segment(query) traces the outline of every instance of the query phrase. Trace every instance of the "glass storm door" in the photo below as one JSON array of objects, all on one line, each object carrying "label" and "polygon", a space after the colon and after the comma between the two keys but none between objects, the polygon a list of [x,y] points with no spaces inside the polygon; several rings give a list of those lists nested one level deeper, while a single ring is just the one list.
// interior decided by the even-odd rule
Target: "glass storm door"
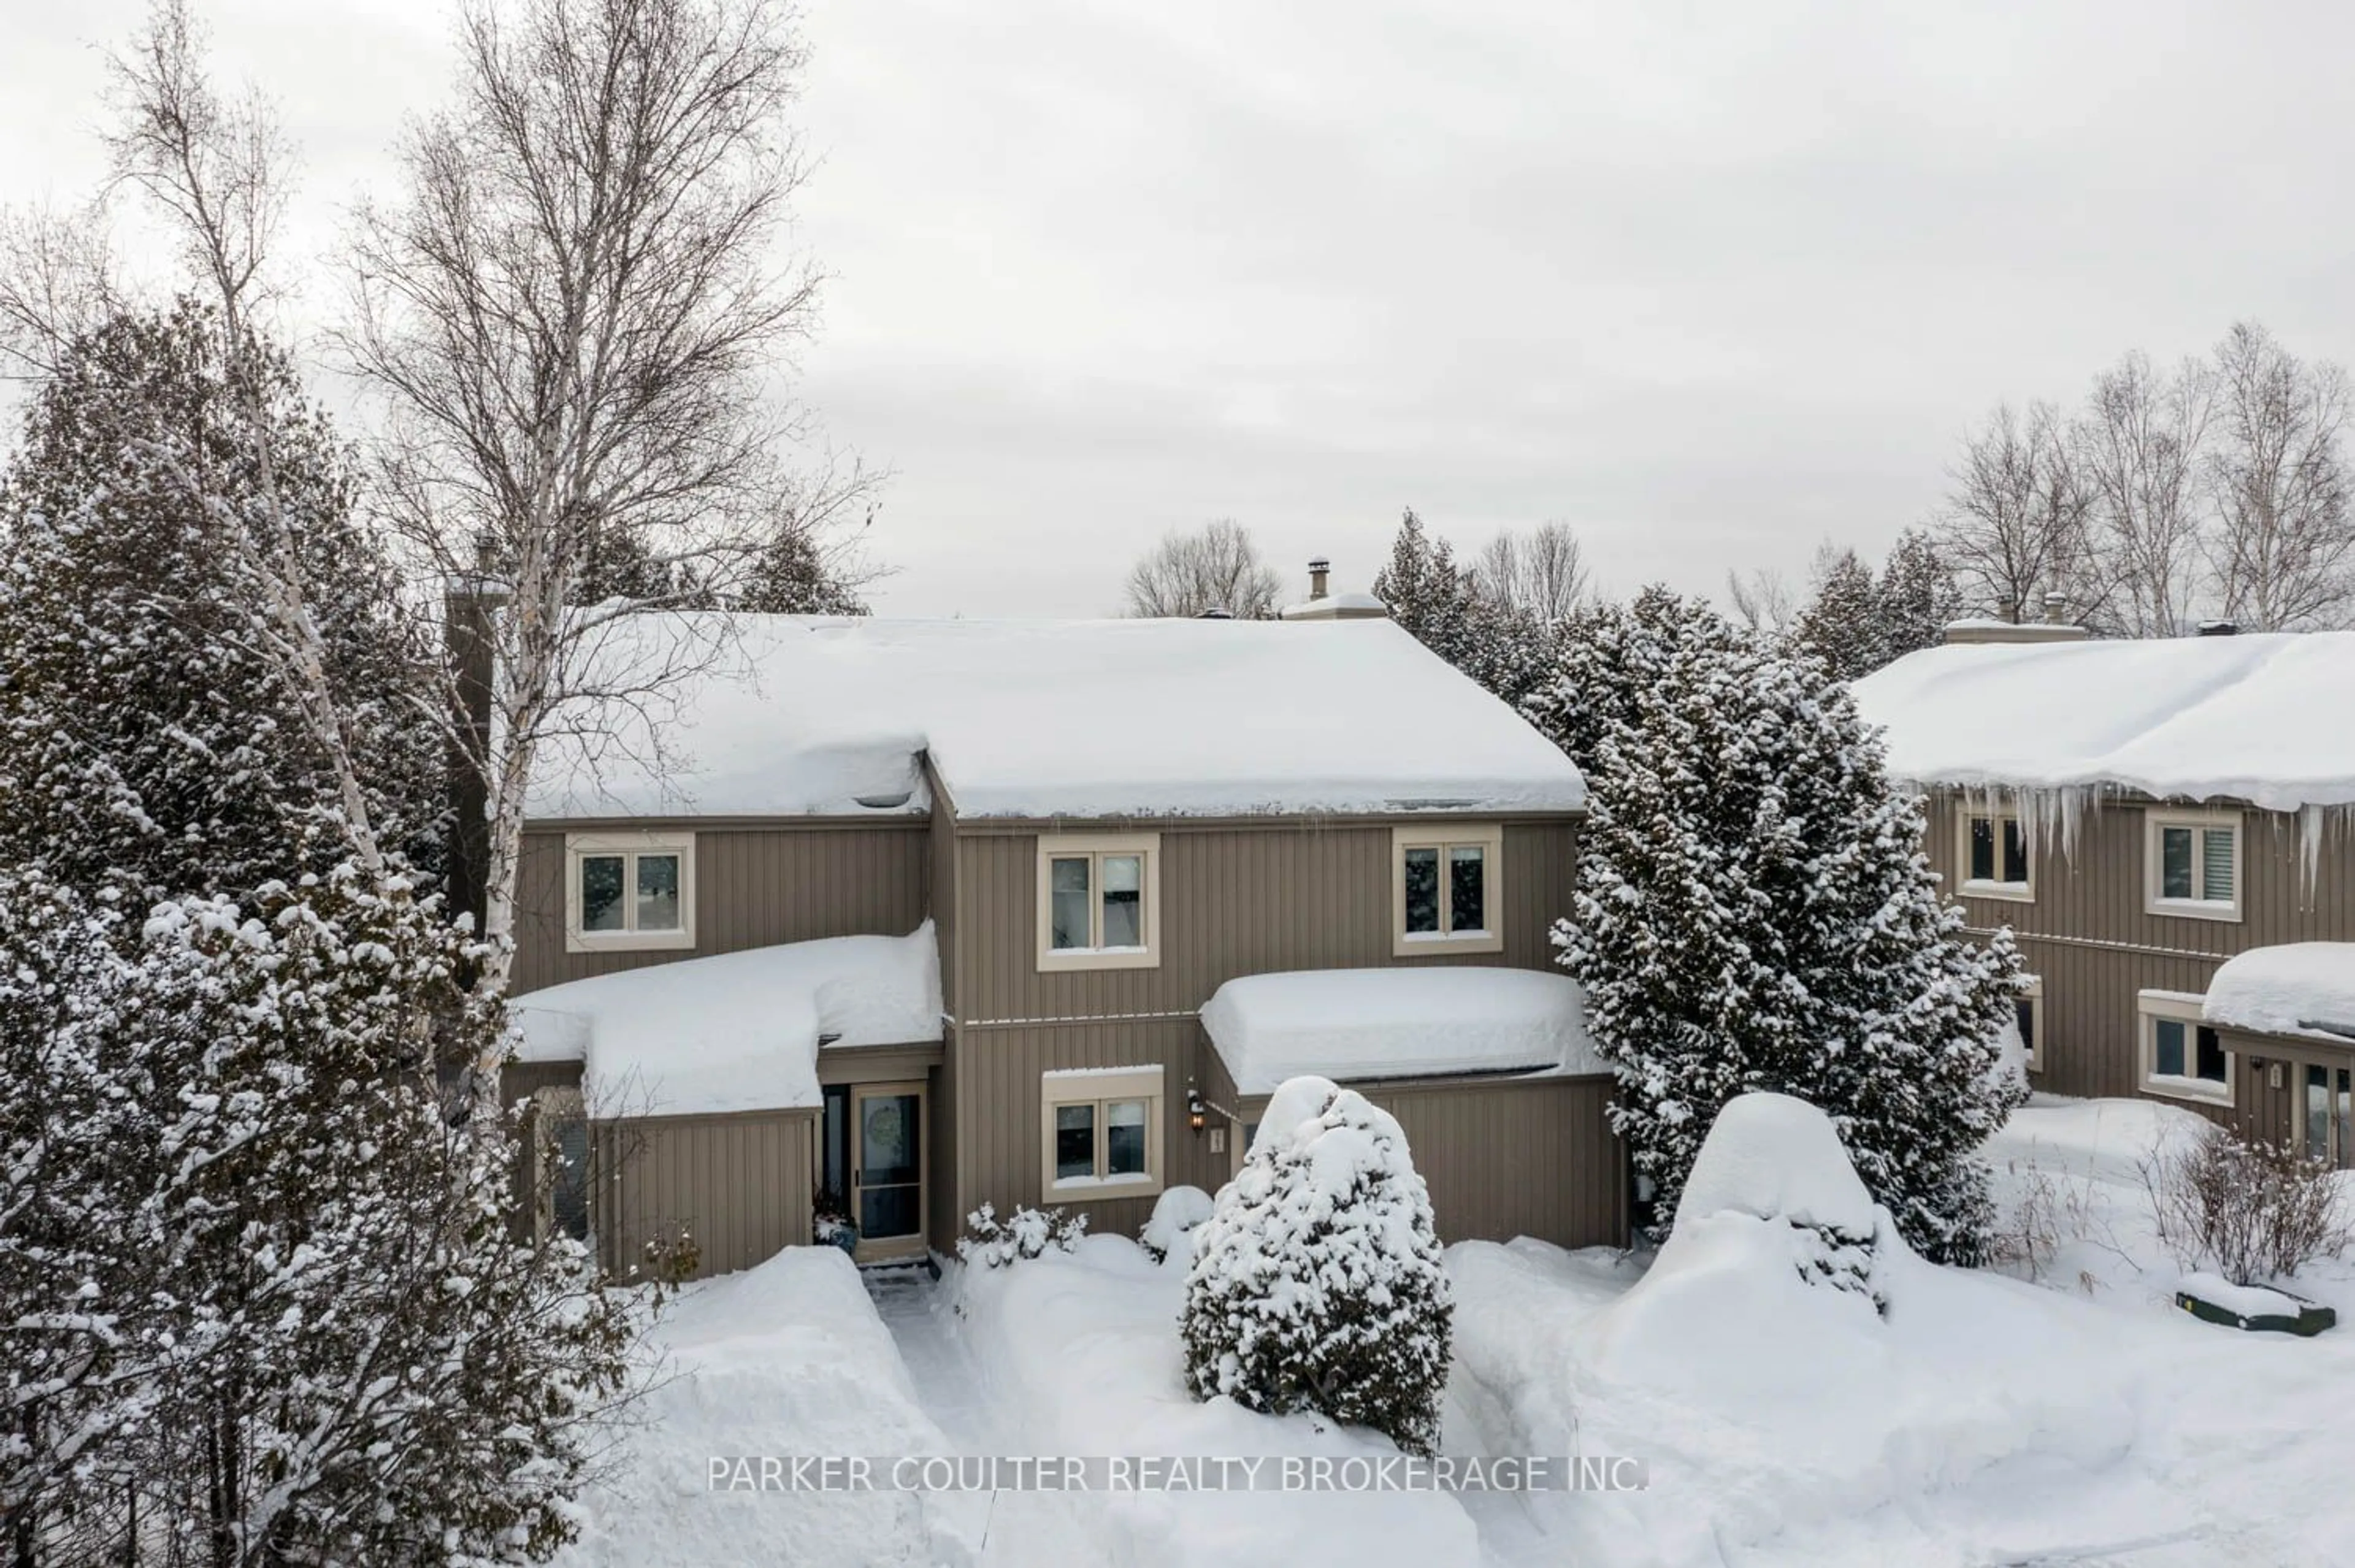
[{"label": "glass storm door", "polygon": [[852,1164],[855,1214],[859,1229],[858,1259],[868,1262],[923,1253],[924,1088],[921,1083],[858,1086],[853,1091]]}]

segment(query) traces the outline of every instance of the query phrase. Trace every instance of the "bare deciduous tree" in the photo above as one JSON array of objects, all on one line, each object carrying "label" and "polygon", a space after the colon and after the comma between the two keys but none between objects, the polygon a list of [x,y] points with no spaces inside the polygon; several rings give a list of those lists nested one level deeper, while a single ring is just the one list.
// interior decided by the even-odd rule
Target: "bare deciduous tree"
[{"label": "bare deciduous tree", "polygon": [[2202,522],[2200,469],[2211,404],[2211,378],[2204,365],[2190,360],[2167,375],[2156,371],[2146,356],[2136,351],[2096,379],[2085,414],[2073,432],[2077,467],[2090,499],[2089,551],[2101,566],[2109,630],[2129,637],[2163,637],[2179,634],[2192,617],[2202,562],[2200,546]]},{"label": "bare deciduous tree", "polygon": [[2052,405],[2038,402],[2022,413],[2007,404],[1997,408],[1983,428],[1966,438],[1962,459],[1953,471],[1941,540],[1947,560],[1977,601],[1974,608],[2009,620],[2033,619],[2046,592],[2067,593],[2073,612],[2084,614],[2101,593],[2087,570],[2084,528],[2089,502],[2085,485],[2076,470],[2063,421]]},{"label": "bare deciduous tree", "polygon": [[2348,470],[2339,446],[2350,419],[2347,374],[2337,365],[2301,363],[2257,325],[2236,324],[2218,350],[2218,443],[2211,460],[2211,480],[2219,517],[2213,553],[2225,613],[2261,630],[2292,630],[2345,624],[2355,603],[2355,513],[2350,513]]},{"label": "bare deciduous tree", "polygon": [[1486,547],[1472,570],[1476,590],[1490,601],[1552,623],[1569,616],[1588,598],[1592,574],[1578,538],[1566,522],[1550,521],[1524,534],[1502,532]]},{"label": "bare deciduous tree", "polygon": [[[805,56],[782,0],[466,0],[459,23],[461,77],[455,105],[408,133],[401,199],[361,210],[352,246],[354,322],[342,339],[352,367],[388,411],[383,472],[396,525],[441,571],[483,587],[496,672],[492,723],[462,738],[486,795],[485,927],[501,954],[490,981],[504,982],[527,783],[543,746],[577,731],[601,706],[647,704],[719,655],[724,620],[685,622],[679,637],[614,636],[646,607],[726,604],[758,568],[781,517],[825,517],[848,510],[781,466],[803,425],[773,400],[771,375],[813,323],[817,274],[774,260],[805,163],[785,118]],[[649,561],[632,598],[585,605],[579,592],[602,549]]]},{"label": "bare deciduous tree", "polygon": [[1125,586],[1126,613],[1135,617],[1194,617],[1220,609],[1239,619],[1272,619],[1280,606],[1281,581],[1276,570],[1263,561],[1248,530],[1231,518],[1220,518],[1193,531],[1173,530],[1131,569]]},{"label": "bare deciduous tree", "polygon": [[1797,598],[1790,581],[1781,572],[1761,568],[1753,570],[1746,578],[1730,570],[1727,575],[1727,591],[1737,617],[1751,630],[1780,634],[1788,631],[1797,613]]},{"label": "bare deciduous tree", "polygon": [[34,208],[0,213],[0,364],[13,365],[17,376],[44,379],[57,373],[69,346],[117,313],[123,302],[102,205],[74,212]]}]

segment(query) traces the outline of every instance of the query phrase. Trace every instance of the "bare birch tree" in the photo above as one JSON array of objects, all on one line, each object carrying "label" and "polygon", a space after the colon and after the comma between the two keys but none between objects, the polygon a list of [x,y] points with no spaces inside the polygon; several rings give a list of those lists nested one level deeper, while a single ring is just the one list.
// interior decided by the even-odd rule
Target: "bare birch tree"
[{"label": "bare birch tree", "polygon": [[2100,564],[2108,630],[2128,637],[2165,637],[2180,634],[2191,618],[2201,583],[2203,507],[2201,461],[2211,408],[2212,378],[2204,365],[2189,360],[2170,373],[2160,373],[2138,350],[2096,379],[2085,413],[2073,432],[2077,468],[2089,499],[2088,553]]},{"label": "bare birch tree", "polygon": [[2255,324],[2237,324],[2217,349],[2218,429],[2209,475],[2218,516],[2213,558],[2226,614],[2260,630],[2298,630],[2347,624],[2355,607],[2355,510],[2350,510],[2347,464],[2341,443],[2350,419],[2347,373],[2337,365],[2302,363]]},{"label": "bare birch tree", "polygon": [[1272,619],[1281,605],[1281,581],[1276,570],[1263,560],[1248,530],[1231,518],[1221,518],[1193,531],[1173,530],[1132,568],[1125,584],[1126,613],[1135,617],[1193,617],[1220,609],[1238,619]]},{"label": "bare birch tree", "polygon": [[1550,521],[1522,535],[1507,530],[1490,541],[1472,568],[1475,588],[1487,600],[1553,623],[1570,616],[1587,600],[1591,588],[1591,571],[1577,536],[1566,522]]},{"label": "bare birch tree", "polygon": [[[353,319],[342,340],[353,368],[386,408],[385,487],[397,525],[439,571],[477,588],[495,669],[491,722],[461,737],[485,794],[485,926],[498,954],[487,981],[505,983],[527,781],[544,747],[595,723],[600,709],[647,705],[719,656],[726,628],[710,617],[682,619],[666,637],[632,635],[635,611],[728,603],[772,545],[778,520],[841,512],[779,462],[801,431],[798,414],[774,400],[772,378],[813,324],[818,281],[812,268],[777,254],[805,162],[786,118],[805,54],[780,0],[464,0],[458,26],[460,80],[454,104],[408,132],[400,199],[361,211],[351,245]],[[629,597],[587,604],[581,592],[609,551],[644,562]]]},{"label": "bare birch tree", "polygon": [[[288,152],[270,107],[256,93],[231,102],[217,91],[204,70],[203,37],[184,0],[159,0],[127,50],[110,59],[118,117],[107,139],[117,180],[136,187],[161,213],[219,324],[223,373],[253,446],[255,517],[238,517],[228,501],[209,491],[197,464],[183,464],[181,480],[192,503],[219,513],[261,600],[256,628],[333,775],[341,826],[357,863],[373,874],[388,868],[354,749],[348,719],[329,675],[330,656],[305,582],[296,520],[280,486],[269,391],[270,368],[254,315],[270,294],[270,252],[286,204]],[[52,251],[61,280],[80,270],[83,308],[105,296],[102,255],[86,251],[78,257],[62,241]],[[54,331],[68,324],[77,297],[63,285],[50,296]]]},{"label": "bare birch tree", "polygon": [[2104,592],[2088,570],[2084,531],[2090,496],[2074,464],[2063,420],[2053,406],[2038,401],[2022,412],[2007,404],[1998,407],[1982,428],[1966,437],[1962,458],[1954,469],[1939,542],[1945,558],[1977,602],[1973,608],[2009,620],[2034,619],[2045,592],[2057,591],[2070,596],[2072,613],[2083,614],[2096,607]]}]

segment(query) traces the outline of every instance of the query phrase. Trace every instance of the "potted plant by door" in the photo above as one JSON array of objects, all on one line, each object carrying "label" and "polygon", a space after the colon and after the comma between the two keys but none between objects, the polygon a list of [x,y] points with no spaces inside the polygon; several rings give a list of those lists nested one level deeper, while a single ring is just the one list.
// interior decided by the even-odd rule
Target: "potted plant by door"
[{"label": "potted plant by door", "polygon": [[835,1244],[847,1253],[854,1255],[859,1240],[858,1227],[841,1194],[831,1189],[818,1193],[814,1205],[814,1236],[818,1244]]}]

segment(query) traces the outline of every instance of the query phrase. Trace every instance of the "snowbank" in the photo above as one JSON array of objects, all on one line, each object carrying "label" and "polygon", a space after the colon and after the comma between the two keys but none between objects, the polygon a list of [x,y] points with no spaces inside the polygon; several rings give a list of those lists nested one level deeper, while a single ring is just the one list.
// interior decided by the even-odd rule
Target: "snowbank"
[{"label": "snowbank", "polygon": [[1853,685],[1864,720],[1883,729],[1891,773],[1916,783],[2037,790],[2107,787],[2178,799],[2239,798],[2270,810],[2355,804],[2355,729],[2320,717],[2355,711],[2355,632],[2024,645],[1951,645],[1910,654]]},{"label": "snowbank", "polygon": [[1052,623],[741,617],[725,637],[704,616],[648,616],[617,624],[598,660],[622,668],[659,668],[677,647],[719,650],[709,668],[676,682],[645,712],[621,702],[569,716],[597,740],[550,742],[535,770],[526,807],[532,817],[917,813],[927,808],[918,753],[928,751],[961,816],[1081,817],[1135,815],[1577,809],[1585,796],[1577,768],[1518,715],[1385,619],[1305,627],[1241,621],[1137,620]]},{"label": "snowbank", "polygon": [[816,1069],[820,1036],[838,1034],[837,1047],[933,1041],[943,1035],[938,948],[929,920],[907,937],[851,936],[752,949],[596,976],[531,993],[512,1005],[522,1061],[582,1060],[584,1093],[592,1107],[609,1115],[687,1115],[817,1106],[822,1104]]},{"label": "snowbank", "polygon": [[600,1482],[582,1497],[583,1538],[555,1561],[566,1568],[621,1568],[624,1565],[773,1563],[921,1564],[939,1560],[927,1526],[925,1498],[911,1492],[730,1492],[710,1488],[709,1463],[715,1456],[932,1455],[948,1452],[941,1432],[921,1410],[900,1354],[847,1257],[834,1248],[793,1248],[749,1271],[688,1286],[675,1300],[657,1332],[667,1359]]},{"label": "snowbank", "polygon": [[1522,1070],[1597,1072],[1605,1071],[1584,1023],[1582,990],[1567,976],[1518,969],[1449,966],[1313,971],[1258,975],[1227,981],[1202,1009],[1200,1020],[1241,1094],[1267,1093],[1291,1076],[1313,1074],[1337,1081]]},{"label": "snowbank", "polygon": [[2341,1030],[2355,1031],[2355,943],[2318,942],[2266,946],[2248,950],[2227,960],[2212,977],[2203,1003],[2203,1017],[2211,1024],[2275,1034],[2303,1035],[2349,1043],[2351,1036],[2315,1026],[2335,1024]]},{"label": "snowbank", "polygon": [[[1273,1417],[1252,1413],[1223,1397],[1199,1403],[1187,1393],[1177,1328],[1188,1264],[1180,1254],[1159,1265],[1126,1237],[1087,1236],[1074,1254],[1055,1253],[998,1270],[961,1270],[957,1282],[969,1344],[1002,1408],[1030,1452],[1105,1456],[1395,1457],[1398,1451],[1384,1438],[1304,1415]],[[1474,1523],[1452,1497],[1432,1493],[1304,1493],[1208,1491],[1074,1494],[1072,1500],[1103,1532],[1101,1561],[1146,1565],[1202,1564],[1414,1563],[1419,1568],[1470,1567],[1482,1560]]]},{"label": "snowbank", "polygon": [[1740,1094],[1722,1107],[1705,1138],[1681,1193],[1674,1221],[1677,1229],[1723,1211],[1831,1227],[1852,1234],[1870,1234],[1876,1227],[1877,1209],[1845,1152],[1828,1116],[1819,1108],[1792,1096],[1769,1092]]}]

